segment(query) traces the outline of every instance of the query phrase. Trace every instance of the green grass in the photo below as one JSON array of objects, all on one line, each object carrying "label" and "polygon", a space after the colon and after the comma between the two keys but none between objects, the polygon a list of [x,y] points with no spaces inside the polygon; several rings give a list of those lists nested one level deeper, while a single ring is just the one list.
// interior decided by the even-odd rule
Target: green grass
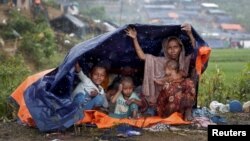
[{"label": "green grass", "polygon": [[216,72],[216,68],[219,68],[223,73],[226,84],[230,84],[230,82],[234,81],[235,78],[239,76],[240,72],[246,67],[246,64],[250,62],[250,49],[212,49],[212,51],[209,62],[206,72],[208,74],[213,74]]},{"label": "green grass", "polygon": [[214,63],[219,62],[245,62],[250,61],[250,49],[212,49],[211,58],[210,57],[210,62],[216,62]]}]

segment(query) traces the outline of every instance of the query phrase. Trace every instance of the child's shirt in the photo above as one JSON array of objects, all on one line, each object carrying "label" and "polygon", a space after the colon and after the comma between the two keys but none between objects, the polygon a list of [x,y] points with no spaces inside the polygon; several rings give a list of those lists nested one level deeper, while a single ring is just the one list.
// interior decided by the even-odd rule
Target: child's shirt
[{"label": "child's shirt", "polygon": [[88,100],[90,100],[89,94],[90,96],[91,91],[97,91],[99,95],[100,93],[103,98],[104,102],[102,106],[106,108],[109,106],[108,102],[106,98],[104,90],[101,85],[98,85],[98,86],[93,83],[91,79],[86,76],[81,70],[79,73],[77,73],[78,76],[81,81],[77,86],[73,92],[71,96],[73,100],[75,96],[79,93],[81,93],[85,95],[88,94],[88,96],[84,97]]},{"label": "child's shirt", "polygon": [[[127,114],[129,107],[130,106],[126,104],[126,101],[121,93],[120,93],[116,101],[116,104],[114,113],[117,114]],[[137,94],[133,92],[129,98],[130,99],[134,98],[135,99],[140,100],[140,99],[137,95]]]},{"label": "child's shirt", "polygon": [[100,94],[102,95],[104,94],[104,90],[100,85],[98,86],[93,83],[91,79],[86,76],[81,70],[79,73],[77,73],[78,76],[81,81],[77,86],[73,92],[72,94],[72,98],[74,98],[76,94],[80,93],[89,94],[92,92],[90,91],[96,91]]}]

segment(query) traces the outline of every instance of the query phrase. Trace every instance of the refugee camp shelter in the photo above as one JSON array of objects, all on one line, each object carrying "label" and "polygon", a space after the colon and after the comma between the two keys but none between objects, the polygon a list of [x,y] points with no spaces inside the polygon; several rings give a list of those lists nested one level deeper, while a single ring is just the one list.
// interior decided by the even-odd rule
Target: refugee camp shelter
[{"label": "refugee camp shelter", "polygon": [[77,35],[77,36],[81,38],[86,32],[86,27],[85,23],[83,23],[80,19],[75,16],[68,14],[64,14],[66,15],[63,15],[50,21],[51,26],[55,29],[55,30],[64,32],[69,34],[73,33]]}]

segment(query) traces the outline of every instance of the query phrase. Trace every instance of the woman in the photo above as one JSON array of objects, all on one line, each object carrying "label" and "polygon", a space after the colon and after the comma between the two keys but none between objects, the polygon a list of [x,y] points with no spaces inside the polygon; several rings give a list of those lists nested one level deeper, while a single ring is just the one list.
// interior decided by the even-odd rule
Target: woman
[{"label": "woman", "polygon": [[[159,94],[159,91],[162,89],[161,86],[155,85],[154,81],[156,78],[160,78],[164,76],[165,74],[164,65],[167,61],[172,60],[177,61],[179,64],[179,70],[181,74],[185,77],[188,75],[190,61],[192,54],[185,56],[185,50],[183,44],[180,39],[174,36],[167,38],[162,41],[162,45],[164,52],[165,57],[162,57],[154,56],[150,54],[145,54],[140,46],[138,41],[137,38],[137,31],[133,28],[128,27],[125,31],[127,34],[127,36],[131,37],[133,41],[134,47],[138,56],[140,59],[145,61],[144,77],[143,84],[143,93],[146,98],[150,104],[151,106],[155,105]],[[181,30],[185,31],[187,34],[193,47],[195,46],[195,39],[192,33],[192,28],[190,24],[185,23],[181,25]]]}]

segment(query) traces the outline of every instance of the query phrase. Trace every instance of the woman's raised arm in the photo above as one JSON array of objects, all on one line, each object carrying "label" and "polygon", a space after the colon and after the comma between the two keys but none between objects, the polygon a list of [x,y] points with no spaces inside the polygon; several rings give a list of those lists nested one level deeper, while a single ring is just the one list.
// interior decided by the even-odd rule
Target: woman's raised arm
[{"label": "woman's raised arm", "polygon": [[186,32],[190,39],[191,43],[194,49],[195,45],[195,41],[196,42],[194,37],[192,33],[192,28],[190,24],[186,23],[185,23],[181,25],[181,29],[185,31],[186,31]]},{"label": "woman's raised arm", "polygon": [[128,36],[132,38],[135,50],[138,56],[141,60],[145,60],[145,54],[140,46],[138,41],[137,38],[137,30],[136,32],[135,28],[128,27],[125,31],[127,35]]}]

